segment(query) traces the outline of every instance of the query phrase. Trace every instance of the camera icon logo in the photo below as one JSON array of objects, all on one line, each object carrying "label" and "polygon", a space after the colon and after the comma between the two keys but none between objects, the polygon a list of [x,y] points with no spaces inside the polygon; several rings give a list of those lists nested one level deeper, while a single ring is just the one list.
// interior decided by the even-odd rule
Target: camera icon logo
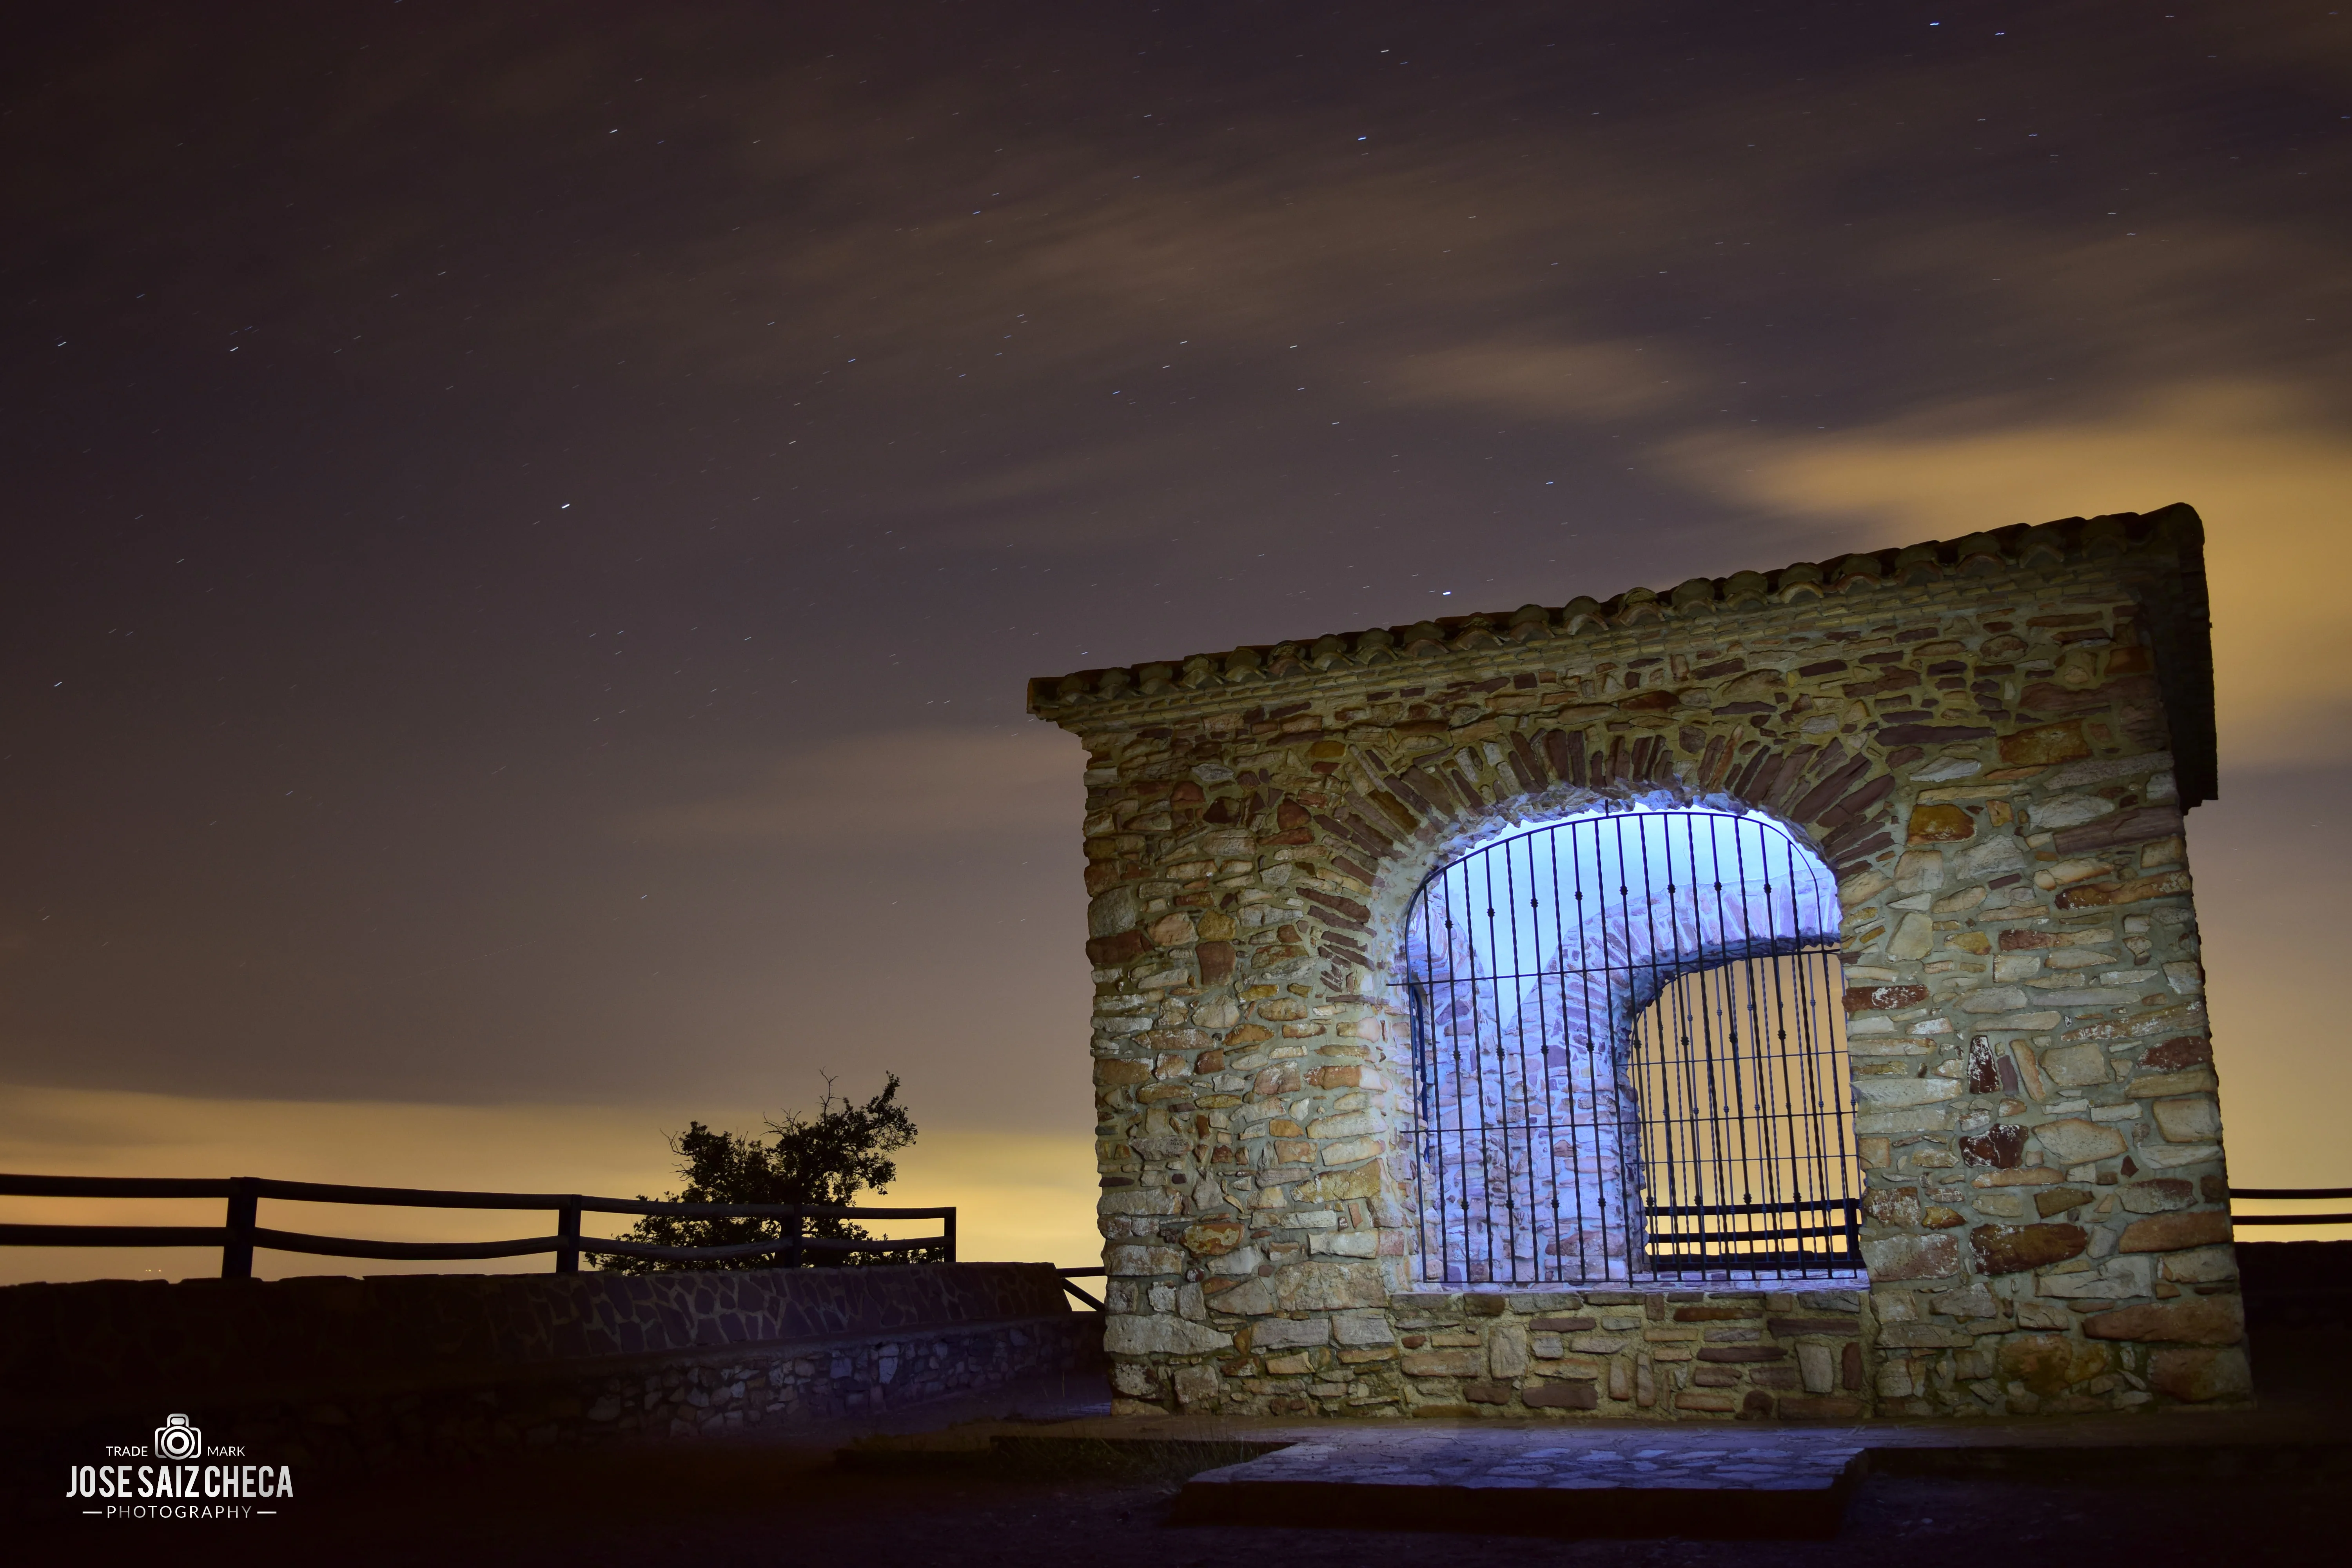
[{"label": "camera icon logo", "polygon": [[153,1431],[154,1451],[158,1457],[177,1460],[194,1458],[203,1453],[202,1432],[191,1425],[188,1416],[183,1414],[171,1414],[163,1426]]}]

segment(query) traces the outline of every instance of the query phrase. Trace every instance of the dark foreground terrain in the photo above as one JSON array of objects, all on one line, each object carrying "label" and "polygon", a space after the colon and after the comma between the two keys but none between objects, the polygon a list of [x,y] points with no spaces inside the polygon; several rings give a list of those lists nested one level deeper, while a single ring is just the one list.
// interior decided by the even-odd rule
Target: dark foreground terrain
[{"label": "dark foreground terrain", "polygon": [[1017,1412],[1040,1425],[1103,1409],[1104,1391],[1088,1381],[1037,1384],[777,1439],[538,1453],[305,1487],[279,1517],[214,1523],[49,1517],[0,1532],[0,1562],[28,1563],[640,1564],[1047,1565],[1051,1568],[1384,1568],[1525,1564],[1738,1564],[1742,1568],[2095,1568],[2342,1562],[2352,1499],[2352,1381],[2341,1363],[2346,1292],[2265,1289],[2252,1342],[2261,1409],[2252,1443],[2241,1418],[2178,1414],[2145,1418],[2158,1447],[2118,1447],[2085,1428],[2072,1447],[1883,1455],[1855,1489],[1838,1534],[1823,1541],[1582,1540],[1448,1532],[1171,1523],[1185,1474],[1213,1459],[1121,1460],[1037,1445],[1017,1461],[844,1466],[835,1454],[863,1436],[926,1432]]},{"label": "dark foreground terrain", "polygon": [[[1286,1568],[1522,1564],[1741,1564],[1745,1568],[2031,1565],[2294,1563],[2339,1560],[2352,1482],[2344,1447],[2324,1443],[2264,1449],[2168,1449],[2136,1458],[2112,1449],[2000,1457],[2000,1469],[1930,1477],[1877,1472],[1860,1482],[1839,1535],[1822,1542],[1565,1540],[1452,1533],[1168,1524],[1182,1470],[1048,1465],[882,1471],[845,1468],[833,1456],[856,1429],[835,1429],[789,1444],[713,1444],[558,1454],[421,1469],[300,1495],[280,1517],[213,1524],[55,1520],[16,1531],[7,1556],[20,1563],[639,1564],[644,1563],[1033,1564],[1280,1564]],[[1083,1390],[1032,1386],[984,1405],[909,1412],[878,1426],[906,1431],[1023,1406],[1039,1416],[1074,1408]],[[2278,1334],[2268,1360],[2273,1373],[2319,1349]]]},{"label": "dark foreground terrain", "polygon": [[635,1564],[680,1562],[939,1565],[1059,1563],[1376,1565],[1633,1564],[1855,1565],[2029,1563],[2229,1563],[2334,1561],[2343,1550],[2346,1480],[2342,1472],[2229,1478],[2201,1484],[2111,1478],[2087,1482],[2059,1475],[1958,1479],[1865,1479],[1839,1536],[1827,1542],[1578,1541],[1331,1529],[1164,1527],[1175,1479],[1006,1479],[939,1481],[839,1476],[821,1455],[771,1453],[691,1459],[672,1453],[631,1463],[486,1467],[383,1493],[303,1499],[299,1515],[226,1525],[110,1524],[87,1520],[19,1538],[20,1562]]}]

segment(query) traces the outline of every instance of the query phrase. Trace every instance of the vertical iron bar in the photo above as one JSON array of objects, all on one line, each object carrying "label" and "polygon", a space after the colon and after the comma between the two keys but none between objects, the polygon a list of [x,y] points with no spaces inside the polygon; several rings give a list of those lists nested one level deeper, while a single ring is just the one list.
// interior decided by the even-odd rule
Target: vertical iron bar
[{"label": "vertical iron bar", "polygon": [[[1592,1279],[1587,1250],[1592,1203],[1584,1176],[1588,1147],[1583,1120],[1578,1104],[1580,1074],[1577,1037],[1571,1014],[1570,985],[1574,974],[1570,955],[1574,844],[1573,834],[1563,831],[1551,843],[1554,991],[1567,1100],[1564,1116],[1571,1167],[1574,1172],[1576,1244],[1574,1273],[1564,1277],[1580,1280]],[[1572,865],[1563,889],[1560,861],[1562,842],[1567,844]],[[1597,1163],[1601,1147],[1597,1131],[1591,1142],[1591,1159]],[[1586,1053],[1583,1071],[1590,1077],[1590,1054]],[[1570,1267],[1566,1251],[1562,1253],[1563,1268]]]},{"label": "vertical iron bar", "polygon": [[[1470,1086],[1465,1084],[1462,1071],[1459,989],[1461,963],[1454,915],[1455,870],[1449,868],[1438,885],[1444,921],[1447,1001],[1444,1015],[1448,1041],[1449,1079],[1454,1103],[1454,1157],[1452,1163],[1460,1190],[1454,1200],[1461,1217],[1460,1264],[1463,1283],[1468,1282],[1471,1245],[1470,1184],[1468,1119],[1473,1097]],[[1448,1230],[1450,1249],[1452,1226],[1449,1215]]]},{"label": "vertical iron bar", "polygon": [[[1587,922],[1583,855],[1578,837],[1582,825],[1571,823],[1568,831],[1570,852],[1570,884],[1576,914],[1577,949],[1578,1013],[1584,1028],[1585,1074],[1592,1091],[1591,1132],[1596,1151],[1602,1142],[1600,1120],[1604,1109],[1601,1074],[1605,1064],[1611,1069],[1607,1092],[1611,1124],[1616,1134],[1615,1154],[1620,1171],[1618,1220],[1621,1231],[1627,1184],[1622,1179],[1624,1171],[1623,1110],[1614,1070],[1615,1042],[1601,1031],[1597,1037],[1592,1012],[1592,932]],[[1600,1269],[1602,1278],[1611,1278],[1610,1251],[1611,1215],[1607,1184],[1596,1184],[1594,1195],[1601,1242]],[[1591,1279],[1591,1264],[1580,1237],[1580,1262]],[[1621,1237],[1620,1255],[1626,1257],[1630,1268],[1630,1242]],[[1603,1065],[1599,1055],[1605,1047],[1612,1059]],[[1594,854],[1598,854],[1597,826],[1593,836]]]},{"label": "vertical iron bar", "polygon": [[[1821,894],[1818,878],[1806,867],[1806,900],[1799,900],[1799,866],[1793,843],[1786,851],[1792,952],[1784,962],[1776,962],[1773,974],[1777,1046],[1780,1058],[1781,1092],[1785,1100],[1791,1199],[1801,1205],[1819,1201],[1824,1184],[1820,1161],[1817,1088],[1792,1059],[1801,1047],[1809,1065],[1813,1055],[1807,1023],[1820,1001],[1804,984],[1805,905],[1818,905]],[[1794,1270],[1801,1278],[1812,1273],[1807,1237],[1793,1237]],[[1808,1209],[1795,1209],[1800,1231]],[[1790,1026],[1793,1016],[1799,1039],[1791,1043]],[[1804,1102],[1800,1105],[1799,1085],[1804,1086]]]},{"label": "vertical iron bar", "polygon": [[[1538,963],[1541,970],[1536,981],[1540,1057],[1545,1068],[1546,1120],[1545,1141],[1551,1182],[1553,1280],[1571,1279],[1566,1251],[1560,1245],[1561,1216],[1559,1197],[1560,1163],[1559,1094],[1569,1095],[1570,1178],[1577,1226],[1580,1259],[1574,1278],[1581,1278],[1582,1183],[1580,1172],[1580,1146],[1574,1134],[1574,1065],[1565,1013],[1564,939],[1560,934],[1558,864],[1558,829],[1546,828],[1542,840],[1550,887],[1554,941],[1546,942],[1540,907],[1535,910],[1532,924]],[[1548,1010],[1548,988],[1556,979],[1561,986],[1557,1028]],[[1550,1042],[1556,1037],[1560,1043],[1560,1084],[1553,1084],[1550,1069]],[[1530,863],[1531,907],[1540,896],[1536,870]]]},{"label": "vertical iron bar", "polygon": [[[1494,1134],[1495,1112],[1486,1103],[1486,1016],[1478,1009],[1477,983],[1484,971],[1479,964],[1477,940],[1477,903],[1473,900],[1462,913],[1474,936],[1470,936],[1470,1064],[1477,1077],[1477,1120],[1482,1135],[1479,1139],[1479,1237],[1486,1256],[1486,1284],[1494,1284],[1494,1149],[1488,1140]],[[1489,886],[1489,906],[1494,900],[1494,873],[1481,855],[1476,868],[1485,870]],[[1486,945],[1486,966],[1494,966],[1494,931],[1489,931]],[[1463,898],[1470,898],[1470,872],[1463,868]],[[1488,909],[1486,916],[1494,921],[1494,910]]]},{"label": "vertical iron bar", "polygon": [[[1751,918],[1739,964],[1725,973],[1726,1028],[1736,1034],[1745,1017],[1745,1050],[1734,1049],[1735,1059],[1741,1063],[1740,1109],[1741,1200],[1751,1211],[1746,1217],[1748,1230],[1782,1228],[1773,1216],[1783,1194],[1775,1133],[1769,1029],[1759,967],[1769,980],[1771,938],[1757,941]],[[1754,830],[1757,859],[1769,867],[1769,838],[1759,825]],[[1769,1254],[1780,1246],[1778,1239],[1744,1243],[1747,1255]],[[1734,830],[1735,862],[1744,868],[1748,852],[1738,830]],[[1766,906],[1768,929],[1777,929],[1768,900]],[[1755,1262],[1750,1268],[1770,1273],[1773,1265]]]},{"label": "vertical iron bar", "polygon": [[[1503,1066],[1505,1038],[1515,1036],[1521,1129],[1522,1155],[1525,1163],[1527,1215],[1513,1219],[1508,1249],[1511,1279],[1517,1283],[1527,1277],[1518,1258],[1523,1222],[1531,1249],[1536,1244],[1536,1163],[1529,1096],[1531,1087],[1526,1067],[1524,1014],[1521,994],[1525,973],[1517,915],[1517,879],[1507,843],[1500,847],[1504,878],[1503,909],[1510,937],[1511,956],[1509,966],[1511,998],[1508,1024],[1505,1023],[1499,984],[1497,997],[1497,1073]],[[1510,1177],[1515,1208],[1520,1193],[1520,1181],[1515,1171]],[[1508,1119],[1510,1082],[1507,1077],[1504,1083],[1507,1123]],[[1508,1139],[1506,1135],[1507,1171],[1508,1167]],[[1489,897],[1493,894],[1490,872]]]}]

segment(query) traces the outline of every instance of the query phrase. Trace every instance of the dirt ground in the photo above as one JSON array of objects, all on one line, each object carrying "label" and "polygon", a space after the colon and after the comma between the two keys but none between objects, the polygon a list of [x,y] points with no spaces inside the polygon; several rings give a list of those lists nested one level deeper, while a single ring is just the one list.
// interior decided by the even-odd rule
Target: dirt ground
[{"label": "dirt ground", "polygon": [[[2343,1446],[2287,1447],[2254,1459],[2047,1455],[1994,1473],[1931,1478],[1877,1473],[1862,1480],[1836,1538],[1822,1542],[1580,1541],[1454,1533],[1169,1525],[1181,1473],[920,1469],[877,1473],[839,1467],[833,1453],[861,1429],[923,1430],[1021,1408],[1038,1417],[1073,1409],[1091,1390],[1032,1388],[793,1438],[536,1455],[411,1470],[362,1484],[317,1488],[278,1518],[215,1524],[58,1520],[12,1533],[7,1557],[24,1563],[636,1565],[694,1563],[938,1565],[1116,1563],[1154,1568],[1265,1564],[1288,1568],[1467,1568],[1510,1564],[1739,1564],[1743,1568],[1890,1568],[1952,1563],[1985,1568],[2020,1554],[2029,1563],[2239,1564],[2338,1560],[2352,1479]],[[2274,1342],[2264,1383],[2284,1405],[2333,1399],[2333,1384],[2287,1381],[2300,1347]]]},{"label": "dirt ground", "polygon": [[824,1455],[772,1451],[688,1457],[672,1452],[625,1461],[498,1466],[421,1478],[395,1493],[321,1496],[284,1519],[226,1526],[113,1525],[86,1520],[42,1530],[21,1562],[629,1564],[697,1563],[971,1565],[1123,1563],[1180,1568],[1244,1563],[1313,1568],[1467,1568],[1518,1564],[1736,1564],[1748,1568],[1884,1568],[1891,1550],[1904,1568],[1951,1563],[1979,1568],[2021,1551],[2037,1562],[2090,1561],[2141,1564],[2324,1562],[2342,1549],[2346,1481],[2340,1469],[2185,1485],[2173,1479],[1865,1479],[1835,1540],[1822,1542],[1574,1541],[1393,1531],[1164,1526],[1177,1478],[920,1478],[843,1475]]}]

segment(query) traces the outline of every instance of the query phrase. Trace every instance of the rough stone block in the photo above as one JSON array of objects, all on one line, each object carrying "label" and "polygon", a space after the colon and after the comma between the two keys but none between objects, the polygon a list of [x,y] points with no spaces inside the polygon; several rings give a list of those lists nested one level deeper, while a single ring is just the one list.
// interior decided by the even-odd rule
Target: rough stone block
[{"label": "rough stone block", "polygon": [[1236,1221],[1211,1220],[1194,1224],[1187,1227],[1182,1236],[1182,1245],[1190,1251],[1201,1257],[1216,1257],[1230,1253],[1247,1238],[1247,1227]]},{"label": "rough stone block", "polygon": [[1728,1393],[1697,1390],[1685,1390],[1676,1394],[1673,1403],[1677,1409],[1706,1413],[1728,1414],[1738,1408],[1738,1396]]},{"label": "rough stone block", "polygon": [[2044,1218],[2074,1209],[2088,1202],[2096,1195],[2094,1192],[2081,1188],[2059,1187],[2036,1192],[2033,1195],[2037,1213]]},{"label": "rough stone block", "polygon": [[1930,1237],[1905,1236],[1864,1238],[1862,1245],[1867,1268],[1874,1280],[1889,1281],[1944,1277],[1958,1272],[1961,1265],[1957,1239],[1948,1233]]},{"label": "rough stone block", "polygon": [[2218,1088],[2215,1077],[2210,1068],[2194,1068],[2186,1070],[2147,1075],[2135,1079],[2128,1087],[2128,1094],[2134,1099],[2154,1099],[2185,1094],[2211,1093]]},{"label": "rough stone block", "polygon": [[1963,1093],[1963,1086],[1955,1079],[1937,1078],[1863,1078],[1854,1082],[1854,1093],[1861,1102],[1874,1106],[1910,1107],[1951,1100]]},{"label": "rough stone block", "polygon": [[2236,1279],[2238,1274],[2234,1249],[2231,1246],[2218,1245],[2187,1249],[2162,1257],[2160,1267],[2163,1279],[2177,1283],[2218,1283]]},{"label": "rough stone block", "polygon": [[1386,1305],[1386,1292],[1377,1264],[1337,1259],[1314,1259],[1285,1267],[1275,1275],[1277,1300],[1283,1311],[1328,1311],[1359,1308],[1375,1308]]},{"label": "rough stone block", "polygon": [[2229,1242],[2231,1238],[2231,1215],[2224,1210],[2167,1212],[2134,1221],[2123,1230],[2117,1248],[2126,1253],[2165,1252]]},{"label": "rough stone block", "polygon": [[2091,1163],[2124,1153],[2128,1144],[2116,1129],[2076,1117],[2046,1122],[2032,1131],[2053,1163],[2064,1167]]},{"label": "rough stone block", "polygon": [[2218,1160],[2221,1154],[2220,1145],[2216,1142],[2181,1144],[2157,1142],[2141,1146],[2136,1155],[2139,1163],[2152,1168],[2172,1169],[2196,1165]]},{"label": "rough stone block", "polygon": [[1190,1406],[1206,1406],[1216,1403],[1220,1390],[1220,1378],[1216,1367],[1207,1364],[1191,1364],[1178,1367],[1172,1378],[1173,1387],[1180,1404]]},{"label": "rough stone block", "polygon": [[1960,1004],[1962,1010],[1972,1015],[2012,1012],[2025,1008],[2029,1004],[2028,994],[2017,985],[1993,985],[1969,994]]},{"label": "rough stone block", "polygon": [[2215,1141],[2221,1131],[2217,1101],[2211,1097],[2200,1095],[2155,1100],[2148,1108],[2163,1137],[2168,1142],[2182,1143]]},{"label": "rough stone block", "polygon": [[2053,1047],[2042,1055],[2040,1066],[2052,1080],[2064,1087],[2083,1087],[2106,1082],[2109,1077],[2109,1055],[2103,1047],[2094,1044]]},{"label": "rough stone block", "polygon": [[1596,1410],[1600,1402],[1596,1383],[1547,1379],[1531,1381],[1521,1389],[1520,1397],[1522,1404],[1532,1408],[1550,1408]]},{"label": "rough stone block", "polygon": [[1113,1355],[1199,1354],[1232,1346],[1233,1336],[1170,1313],[1111,1315],[1105,1326],[1105,1349]]},{"label": "rough stone block", "polygon": [[2023,1383],[2030,1391],[2045,1398],[2061,1394],[2073,1385],[2106,1373],[2113,1358],[2104,1346],[2091,1345],[2059,1334],[2026,1333],[2006,1337],[1998,1352],[1997,1363],[2003,1378]]},{"label": "rough stone block", "polygon": [[2005,834],[1985,840],[1954,855],[1951,868],[1954,884],[1979,882],[2027,868],[2032,863],[2030,854],[2017,837]]},{"label": "rough stone block", "polygon": [[1895,1321],[1883,1325],[1878,1342],[1885,1347],[1921,1349],[1945,1349],[1964,1347],[1972,1342],[1972,1336],[1962,1330],[1931,1322],[1913,1321]]},{"label": "rough stone block", "polygon": [[2084,1332],[2092,1338],[2141,1342],[2163,1342],[2196,1345],[2231,1345],[2242,1342],[2244,1331],[2242,1303],[2237,1296],[2200,1296],[2131,1306],[2093,1315],[2083,1321]]},{"label": "rough stone block", "polygon": [[1173,1247],[1145,1245],[1123,1245],[1107,1248],[1106,1261],[1110,1276],[1148,1277],[1180,1273],[1186,1268],[1186,1256],[1181,1249]]},{"label": "rough stone block", "polygon": [[[2154,1259],[2150,1255],[2111,1256],[2095,1270],[2040,1275],[2034,1284],[2040,1296],[2063,1300],[2123,1300],[2148,1295],[2153,1287]],[[2054,1326],[2050,1319],[2039,1315],[2028,1326]],[[2021,1323],[2026,1322],[2025,1303],[2021,1303]]]},{"label": "rough stone block", "polygon": [[1380,1168],[1375,1161],[1350,1169],[1326,1173],[1305,1184],[1300,1194],[1301,1202],[1336,1203],[1377,1197],[1380,1194]]},{"label": "rough stone block", "polygon": [[1939,804],[1916,806],[1911,813],[1906,828],[1906,841],[1913,844],[1956,842],[1974,837],[1976,829],[1974,819],[1965,808],[1955,805]]},{"label": "rough stone block", "polygon": [[1981,1225],[1969,1231],[1970,1243],[1981,1272],[1994,1276],[2042,1268],[2082,1254],[2088,1247],[2089,1234],[2080,1226],[2057,1222],[2020,1226]]},{"label": "rough stone block", "polygon": [[2244,1398],[2252,1394],[2251,1372],[2244,1351],[2237,1349],[2170,1348],[2155,1351],[2149,1359],[2148,1382],[2154,1391],[2185,1402],[2200,1403],[2221,1398]]},{"label": "rough stone block", "polygon": [[2121,1205],[2129,1213],[2148,1214],[2188,1207],[2198,1200],[2195,1188],[2189,1181],[2174,1178],[2157,1178],[2133,1184],[2123,1188],[2120,1194]]},{"label": "rough stone block", "polygon": [[1934,946],[1934,928],[1932,917],[1924,911],[1910,911],[1902,917],[1887,943],[1886,952],[1888,958],[1904,961],[1914,961],[1925,958]]},{"label": "rough stone block", "polygon": [[2183,1037],[2168,1040],[2147,1049],[2141,1058],[2141,1067],[2150,1071],[2172,1071],[2210,1065],[2212,1058],[2210,1038],[2203,1037]]},{"label": "rough stone block", "polygon": [[1087,912],[1088,936],[1097,938],[1113,935],[1133,928],[1139,921],[1141,906],[1139,890],[1131,886],[1123,886],[1109,889],[1090,900]]},{"label": "rough stone block", "polygon": [[1328,1319],[1317,1318],[1297,1320],[1276,1317],[1256,1319],[1250,1326],[1250,1340],[1253,1350],[1265,1351],[1325,1345],[1331,1338],[1331,1325]]},{"label": "rough stone block", "polygon": [[1920,1005],[1929,999],[1926,985],[1912,984],[1851,987],[1845,992],[1844,1006],[1849,1013],[1905,1008]]}]

